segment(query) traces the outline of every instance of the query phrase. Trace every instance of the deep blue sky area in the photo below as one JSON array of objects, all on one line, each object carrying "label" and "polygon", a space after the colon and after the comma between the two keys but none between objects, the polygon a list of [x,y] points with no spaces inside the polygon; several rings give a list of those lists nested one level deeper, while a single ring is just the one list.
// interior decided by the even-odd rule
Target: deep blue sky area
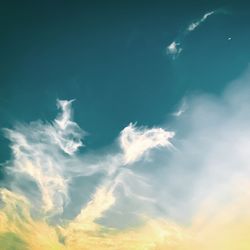
[{"label": "deep blue sky area", "polygon": [[[120,130],[132,122],[136,122],[140,125],[152,126],[162,123],[175,108],[182,98],[189,93],[204,91],[211,93],[219,93],[229,81],[239,76],[248,65],[250,52],[250,4],[242,1],[186,1],[67,1],[4,1],[0,5],[0,127],[11,127],[17,122],[28,122],[39,119],[50,120],[56,116],[56,99],[76,99],[74,105],[75,119],[81,127],[89,133],[85,142],[89,149],[99,148],[109,144],[118,136]],[[181,35],[189,23],[202,17],[206,12],[220,9],[221,13],[212,16],[198,28],[182,40],[183,52],[174,60],[166,54],[166,46]],[[0,161],[2,162],[8,158],[8,143],[1,133],[0,146]]]}]

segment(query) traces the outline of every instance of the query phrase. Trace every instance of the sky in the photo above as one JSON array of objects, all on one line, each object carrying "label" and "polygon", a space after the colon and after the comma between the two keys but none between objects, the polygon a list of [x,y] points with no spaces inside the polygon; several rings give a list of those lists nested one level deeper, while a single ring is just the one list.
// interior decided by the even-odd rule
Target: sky
[{"label": "sky", "polygon": [[135,250],[201,250],[247,250],[250,243],[249,185],[250,177],[249,142],[250,64],[250,5],[243,1],[88,1],[56,1],[11,1],[0,5],[0,130],[0,250],[21,249],[41,250],[45,249],[72,250],[94,249]]}]

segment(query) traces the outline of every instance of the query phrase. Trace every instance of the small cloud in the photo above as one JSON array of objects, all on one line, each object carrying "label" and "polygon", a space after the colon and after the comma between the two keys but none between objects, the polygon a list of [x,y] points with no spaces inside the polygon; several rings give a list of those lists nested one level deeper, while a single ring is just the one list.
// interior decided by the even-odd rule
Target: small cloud
[{"label": "small cloud", "polygon": [[190,24],[187,29],[188,32],[192,32],[194,30],[209,17],[209,16],[214,14],[215,12],[216,11],[212,11],[210,12],[209,12],[203,15],[203,17],[199,20]]},{"label": "small cloud", "polygon": [[174,41],[166,48],[167,54],[174,56],[173,57],[173,58],[177,58],[175,57],[177,56],[182,52],[182,48],[180,47],[180,43],[179,43],[175,41]]},{"label": "small cloud", "polygon": [[57,106],[61,111],[61,112],[57,117],[53,123],[54,126],[51,126],[48,130],[55,143],[59,145],[60,147],[66,154],[71,155],[75,153],[79,148],[83,146],[82,139],[84,133],[80,128],[77,123],[75,123],[72,119],[72,110],[71,105],[74,100],[67,101],[69,100],[57,100]]},{"label": "small cloud", "polygon": [[[28,124],[18,124],[12,129],[4,129],[5,136],[11,141],[11,148],[13,155],[12,161],[8,163],[11,166],[6,166],[16,179],[15,185],[18,190],[24,181],[24,179],[28,177],[27,185],[36,184],[41,194],[42,207],[45,212],[54,214],[63,212],[63,207],[68,198],[68,181],[65,177],[66,170],[68,166],[66,160],[70,159],[78,149],[79,147],[83,146],[82,140],[84,136],[84,132],[72,118],[72,110],[71,105],[74,100],[57,100],[57,105],[60,110],[59,114],[53,122],[45,122],[39,121]],[[31,193],[30,189],[26,194]]]},{"label": "small cloud", "polygon": [[184,100],[178,110],[171,115],[178,117],[181,116],[185,111],[186,113],[187,108],[188,108],[187,104],[188,103]]},{"label": "small cloud", "polygon": [[171,145],[169,140],[174,137],[174,132],[170,132],[165,130],[161,128],[151,128],[153,129],[139,128],[135,127],[131,122],[128,126],[121,131],[120,141],[120,145],[123,151],[125,164],[131,164],[139,160],[145,153],[154,148],[161,147],[166,147]]}]

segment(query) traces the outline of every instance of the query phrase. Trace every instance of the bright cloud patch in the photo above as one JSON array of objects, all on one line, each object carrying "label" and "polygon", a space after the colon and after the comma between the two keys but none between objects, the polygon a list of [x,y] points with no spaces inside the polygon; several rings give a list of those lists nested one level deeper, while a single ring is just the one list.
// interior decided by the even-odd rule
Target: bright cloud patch
[{"label": "bright cloud patch", "polygon": [[76,123],[71,120],[72,116],[71,104],[73,100],[69,101],[63,100],[58,100],[57,103],[58,108],[62,109],[62,113],[55,119],[54,125],[49,132],[50,134],[51,132],[51,138],[55,140],[55,141],[65,153],[72,155],[79,147],[83,146],[82,141],[81,142],[83,132]]},{"label": "bright cloud patch", "polygon": [[82,139],[83,132],[76,123],[71,120],[72,116],[71,111],[71,101],[57,101],[58,107],[62,111],[53,123],[49,123],[37,121],[26,125],[19,124],[13,129],[5,129],[5,133],[7,137],[11,142],[11,147],[14,157],[13,161],[9,166],[9,170],[17,179],[13,185],[21,184],[23,178],[28,178],[25,182],[34,182],[37,186],[41,193],[42,205],[45,211],[50,212],[63,211],[63,206],[67,199],[67,190],[68,182],[65,173],[67,166],[66,162],[67,158],[63,153],[71,155],[82,145],[81,139]]},{"label": "bright cloud patch", "polygon": [[173,56],[173,58],[177,57],[182,51],[182,48],[180,47],[180,43],[179,43],[175,41],[173,41],[169,46],[168,45],[166,51],[168,52],[166,53]]},{"label": "bright cloud patch", "polygon": [[147,152],[151,149],[159,147],[163,147],[170,146],[171,144],[169,140],[170,139],[174,136],[174,132],[168,132],[161,128],[145,129],[140,129],[136,128],[133,124],[131,124],[127,127],[121,132],[120,143],[124,153],[124,160],[125,164],[127,164],[135,162]]}]

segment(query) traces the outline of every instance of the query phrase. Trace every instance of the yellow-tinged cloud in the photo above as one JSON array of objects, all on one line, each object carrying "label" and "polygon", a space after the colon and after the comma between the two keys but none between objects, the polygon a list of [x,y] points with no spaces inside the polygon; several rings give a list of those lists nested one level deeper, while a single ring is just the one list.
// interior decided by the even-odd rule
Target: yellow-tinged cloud
[{"label": "yellow-tinged cloud", "polygon": [[[94,199],[92,204],[90,203],[84,211],[72,222],[66,225],[59,227],[49,225],[44,219],[32,219],[29,212],[29,205],[25,198],[16,195],[6,190],[1,190],[2,199],[5,204],[0,214],[1,222],[1,229],[0,233],[11,232],[17,234],[20,238],[24,240],[30,249],[34,250],[57,249],[81,250],[88,249],[118,249],[122,250],[129,249],[141,250],[146,249],[154,249],[158,244],[162,244],[166,239],[169,246],[177,244],[182,237],[180,228],[175,225],[162,220],[155,220],[149,219],[145,220],[145,224],[139,227],[120,231],[110,228],[106,228],[97,224],[93,221],[89,221],[91,217],[93,220],[99,216],[101,203],[103,191],[97,192],[98,194]],[[95,211],[95,205],[97,209],[97,214],[93,214],[92,209]],[[89,228],[88,224],[96,225]]]},{"label": "yellow-tinged cloud", "polygon": [[[29,248],[27,249],[42,250],[48,249],[59,250],[63,250],[64,246],[58,241],[58,236],[55,229],[46,223],[45,219],[35,220],[31,217],[30,212],[30,205],[28,201],[23,197],[15,194],[3,188],[0,193],[2,202],[4,203],[3,207],[0,211],[0,234],[3,234],[7,232],[15,233],[18,236],[26,243]],[[5,246],[1,246],[1,241],[0,243],[0,249],[3,250]]]},{"label": "yellow-tinged cloud", "polygon": [[[250,243],[250,222],[249,201],[250,195],[240,196],[236,197],[235,200],[224,206],[219,207],[215,204],[209,203],[203,205],[194,217],[190,225],[179,225],[165,219],[153,218],[149,218],[145,216],[143,224],[137,227],[120,230],[110,228],[99,225],[95,221],[107,207],[102,206],[107,201],[108,206],[112,204],[112,195],[106,193],[105,189],[98,190],[92,201],[87,206],[75,219],[60,226],[49,225],[45,218],[34,219],[30,214],[30,203],[23,197],[6,190],[2,188],[1,193],[1,199],[4,204],[0,212],[0,235],[9,232],[14,233],[26,243],[29,249],[36,250],[45,250],[49,249],[60,250],[100,250],[146,250],[212,250],[248,250]],[[4,250],[4,246],[0,243],[0,249]]]},{"label": "yellow-tinged cloud", "polygon": [[[33,123],[27,126],[19,126],[12,130],[7,130],[7,134],[12,143],[13,159],[6,166],[14,181],[9,183],[10,190],[0,188],[0,250],[27,250],[45,250],[49,249],[68,250],[197,250],[247,250],[250,245],[249,227],[250,229],[249,155],[250,139],[248,107],[250,90],[238,92],[234,89],[229,90],[220,101],[206,97],[195,99],[183,116],[178,117],[181,126],[187,128],[185,133],[173,140],[176,150],[168,154],[164,148],[171,146],[173,133],[161,128],[140,128],[130,125],[121,132],[119,139],[119,145],[114,152],[106,152],[105,157],[90,158],[73,154],[80,145],[81,133],[77,124],[70,120],[70,102],[61,102],[63,113],[52,123]],[[82,184],[88,176],[95,183],[87,193]],[[159,147],[163,148],[162,152],[152,152],[154,161],[145,156],[149,151]],[[134,223],[126,223],[131,218],[139,219]],[[118,217],[119,223],[113,223]],[[70,209],[70,215],[66,214]],[[98,177],[92,176],[97,173]]]}]

